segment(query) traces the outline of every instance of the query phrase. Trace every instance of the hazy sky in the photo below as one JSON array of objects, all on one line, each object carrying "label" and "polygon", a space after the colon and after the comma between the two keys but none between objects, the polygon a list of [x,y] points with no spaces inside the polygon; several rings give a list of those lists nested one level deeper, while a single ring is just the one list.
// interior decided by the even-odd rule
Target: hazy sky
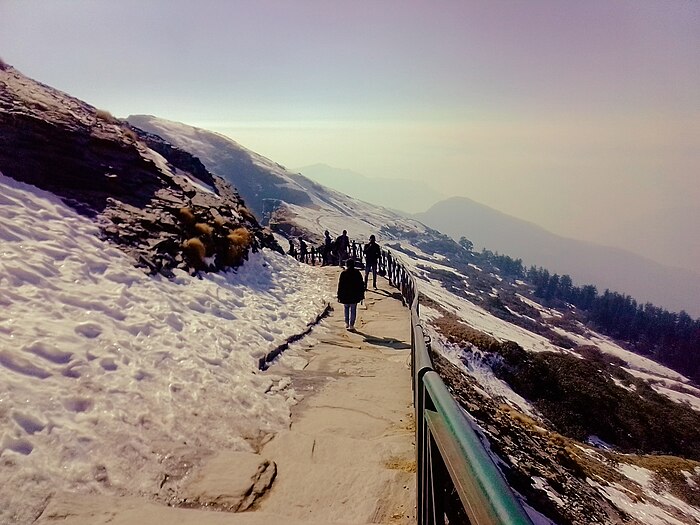
[{"label": "hazy sky", "polygon": [[143,112],[224,132],[246,146],[291,168],[320,162],[368,175],[423,180],[447,195],[465,196],[565,235],[626,247],[655,259],[700,271],[700,2],[679,0],[423,1],[258,0],[238,1],[122,0],[118,1],[0,0],[0,57],[28,75],[121,116]]}]

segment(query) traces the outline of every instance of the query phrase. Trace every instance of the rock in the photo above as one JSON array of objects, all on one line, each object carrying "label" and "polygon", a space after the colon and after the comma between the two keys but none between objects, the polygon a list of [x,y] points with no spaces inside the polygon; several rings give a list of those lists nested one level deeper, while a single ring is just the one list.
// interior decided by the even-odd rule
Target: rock
[{"label": "rock", "polygon": [[271,487],[277,472],[275,463],[256,454],[245,452],[234,452],[229,451],[220,453],[212,458],[196,473],[191,481],[184,486],[181,492],[181,497],[186,506],[206,506],[228,511],[239,512],[246,510]]}]

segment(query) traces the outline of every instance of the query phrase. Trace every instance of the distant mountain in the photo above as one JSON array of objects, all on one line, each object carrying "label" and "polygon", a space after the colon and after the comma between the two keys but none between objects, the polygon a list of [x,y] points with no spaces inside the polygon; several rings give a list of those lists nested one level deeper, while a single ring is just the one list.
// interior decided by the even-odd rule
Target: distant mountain
[{"label": "distant mountain", "polygon": [[411,213],[425,210],[427,206],[446,197],[427,185],[412,180],[368,177],[350,170],[337,168],[323,164],[315,164],[295,169],[304,175],[324,185],[361,200],[393,209]]},{"label": "distant mountain", "polygon": [[624,250],[558,236],[534,224],[511,216],[466,198],[454,197],[437,203],[427,211],[414,215],[418,220],[457,239],[464,236],[473,242],[475,247],[488,249],[522,259],[525,264],[543,266],[553,273],[569,274],[578,285],[593,284],[602,292],[606,288],[630,295],[640,302],[650,302],[674,311],[684,310],[694,317],[700,316],[700,275],[689,270],[662,265],[640,256]]}]

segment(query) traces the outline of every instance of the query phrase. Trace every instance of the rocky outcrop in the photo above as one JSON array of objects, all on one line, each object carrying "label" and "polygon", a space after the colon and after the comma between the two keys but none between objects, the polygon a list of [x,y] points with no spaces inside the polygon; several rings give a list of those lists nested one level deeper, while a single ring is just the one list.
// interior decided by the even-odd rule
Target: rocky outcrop
[{"label": "rocky outcrop", "polygon": [[262,229],[239,195],[226,181],[212,175],[197,158],[156,136],[130,126],[106,112],[25,76],[7,64],[0,72],[0,171],[6,175],[54,193],[79,212],[100,222],[105,237],[133,256],[138,263],[149,271],[169,274],[174,267],[190,271],[220,269],[240,264],[250,251],[265,246],[279,249],[271,234]]}]

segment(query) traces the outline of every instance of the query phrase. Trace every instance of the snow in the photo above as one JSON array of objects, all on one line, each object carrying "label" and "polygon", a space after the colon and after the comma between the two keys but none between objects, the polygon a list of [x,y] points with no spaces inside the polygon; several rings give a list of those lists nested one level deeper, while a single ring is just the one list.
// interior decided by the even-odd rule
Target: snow
[{"label": "snow", "polygon": [[[459,368],[478,382],[480,392],[489,398],[507,401],[510,406],[515,407],[523,413],[533,418],[537,418],[538,414],[529,402],[524,398],[512,390],[506,382],[496,377],[491,368],[482,358],[479,351],[466,352],[452,345],[441,344],[440,353]],[[429,331],[432,341],[439,341],[438,335]]]},{"label": "snow", "polygon": [[540,304],[519,293],[514,294],[524,303],[529,306],[537,310],[545,317],[550,317],[559,316],[560,314],[554,310],[547,308]]},{"label": "snow", "polygon": [[700,412],[700,397],[689,393],[677,391],[657,384],[653,384],[652,387],[655,391],[665,396],[674,401],[686,404],[695,410]]},{"label": "snow", "polygon": [[615,448],[597,436],[593,434],[586,439],[586,443],[599,449],[609,450],[613,450]]},{"label": "snow", "polygon": [[420,280],[419,285],[419,290],[453,312],[472,327],[488,334],[502,341],[515,341],[525,349],[532,351],[550,351],[561,352],[561,349],[544,337],[495,317],[484,309],[468,300],[456,296],[444,289],[439,281],[433,280],[426,281]]},{"label": "snow", "polygon": [[611,377],[615,385],[621,388],[630,392],[635,392],[636,390],[636,385],[632,384],[630,385],[626,385],[619,379],[615,377]]},{"label": "snow", "polygon": [[544,478],[537,476],[532,476],[533,486],[538,489],[547,493],[548,497],[556,503],[561,507],[565,507],[566,503],[561,497],[549,484]]},{"label": "snow", "polygon": [[642,523],[650,525],[672,525],[689,523],[689,521],[681,521],[675,517],[680,516],[692,519],[694,523],[700,521],[700,510],[684,502],[666,491],[659,491],[653,472],[635,465],[620,463],[617,468],[620,473],[638,485],[644,494],[644,499],[636,496],[631,497],[630,491],[621,485],[614,483],[604,486],[590,480],[587,482],[594,486],[619,508],[627,512]]},{"label": "snow", "polygon": [[689,380],[681,374],[670,369],[652,360],[624,349],[615,343],[609,338],[591,331],[588,344],[592,344],[598,347],[602,351],[618,357],[627,362],[630,368],[646,373],[687,383]]},{"label": "snow", "polygon": [[238,271],[194,277],[178,271],[174,280],[144,275],[127,256],[98,237],[98,227],[63,204],[57,197],[0,175],[0,425],[0,519],[35,508],[50,493],[59,490],[105,491],[153,494],[158,492],[166,463],[190,464],[215,449],[252,450],[260,436],[289,427],[289,406],[295,402],[295,393],[277,376],[257,371],[257,359],[306,327],[330,301],[332,293],[320,273],[285,256],[267,251],[253,255]]},{"label": "snow", "polygon": [[[10,291],[0,297],[0,436],[0,500],[13,502],[8,486],[35,486],[37,495],[51,486],[106,490],[95,474],[106,471],[114,491],[128,483],[134,490],[152,493],[162,468],[153,457],[190,458],[187,452],[163,449],[161,444],[180,440],[187,449],[207,450],[220,447],[249,450],[258,436],[289,425],[289,405],[297,399],[287,380],[256,372],[255,360],[290,335],[302,331],[331,294],[312,271],[276,254],[256,254],[237,274],[209,275],[199,280],[180,274],[175,281],[150,278],[133,269],[124,255],[97,240],[95,227],[48,197],[15,185],[13,190],[29,192],[20,206],[0,201],[0,256],[2,288]],[[427,254],[399,236],[383,235],[387,228],[419,235],[427,231],[423,224],[320,186],[220,135],[160,119],[151,120],[172,143],[197,155],[210,168],[227,155],[226,147],[248,155],[251,162],[277,176],[284,185],[306,192],[313,204],[308,207],[284,204],[298,226],[319,234],[328,229],[334,238],[346,229],[351,239],[364,243],[373,233],[380,244],[397,244],[419,256],[417,260],[393,248],[391,253],[416,275],[427,275],[418,265],[454,272],[439,254]],[[419,290],[475,328],[501,340],[513,340],[529,351],[563,351],[544,337],[499,319],[474,303],[446,291],[437,279],[418,279]],[[534,417],[530,404],[497,378],[477,354],[443,344],[444,355],[476,379],[485,395],[503,399]],[[636,374],[686,384],[688,380],[658,364],[623,349],[609,339],[588,330],[585,337],[554,329],[580,344],[592,344],[625,360]],[[598,487],[606,496],[646,524],[676,523],[660,507],[670,503],[637,502],[620,486]],[[322,326],[279,357],[288,368],[301,369],[308,365],[302,349],[324,335]],[[519,294],[520,299],[550,318],[562,315]],[[53,233],[43,226],[54,213],[58,229],[70,224],[72,229]],[[438,311],[421,306],[421,318],[426,322],[439,316]],[[25,215],[22,233],[9,226]]]},{"label": "snow", "polygon": [[627,513],[633,518],[646,525],[687,525],[688,522],[678,520],[662,510],[660,507],[646,501],[631,497],[627,490],[623,487],[617,484],[611,484],[606,486],[602,486],[594,482],[594,486],[597,486],[603,495],[613,503],[617,507]]}]

